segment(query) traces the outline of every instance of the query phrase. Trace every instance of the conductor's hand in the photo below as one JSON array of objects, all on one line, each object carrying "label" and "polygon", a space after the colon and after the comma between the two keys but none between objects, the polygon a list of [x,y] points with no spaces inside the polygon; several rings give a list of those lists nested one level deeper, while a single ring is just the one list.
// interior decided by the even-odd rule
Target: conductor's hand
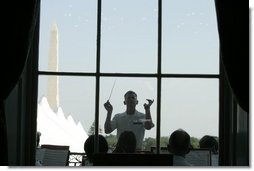
[{"label": "conductor's hand", "polygon": [[151,108],[149,107],[153,104],[154,100],[146,99],[148,102],[148,104],[146,104],[145,102],[144,107],[146,110]]},{"label": "conductor's hand", "polygon": [[107,113],[112,113],[113,109],[113,107],[109,101],[107,101],[104,105],[105,109],[109,112]]}]

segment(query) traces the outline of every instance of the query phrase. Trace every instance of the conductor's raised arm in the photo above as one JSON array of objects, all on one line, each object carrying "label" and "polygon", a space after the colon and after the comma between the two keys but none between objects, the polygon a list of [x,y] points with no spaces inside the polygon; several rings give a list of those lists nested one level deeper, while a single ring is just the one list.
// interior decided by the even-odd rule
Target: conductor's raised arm
[{"label": "conductor's raised arm", "polygon": [[113,108],[113,107],[109,101],[107,101],[104,105],[104,106],[107,111],[107,115],[104,125],[104,129],[106,134],[108,134],[112,132],[111,123],[111,119]]},{"label": "conductor's raised arm", "polygon": [[154,123],[153,123],[150,110],[150,106],[153,104],[154,100],[146,99],[148,102],[148,104],[145,103],[144,106],[146,116],[146,120],[147,120],[145,123],[144,128],[145,126],[145,129],[149,130],[154,127]]}]

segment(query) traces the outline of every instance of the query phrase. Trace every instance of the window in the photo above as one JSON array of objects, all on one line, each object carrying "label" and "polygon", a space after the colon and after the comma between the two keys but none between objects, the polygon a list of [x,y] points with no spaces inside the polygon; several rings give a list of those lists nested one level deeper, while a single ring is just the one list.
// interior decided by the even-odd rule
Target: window
[{"label": "window", "polygon": [[[53,134],[58,138],[49,137],[51,133],[46,131],[45,125],[39,123],[43,121],[38,113],[38,131],[42,131],[41,143],[54,143],[70,145],[70,150],[74,152],[83,151],[83,144],[87,134],[94,132],[94,123],[98,128],[98,132],[104,135],[104,122],[107,115],[103,105],[109,98],[114,108],[113,114],[124,111],[125,107],[123,103],[125,91],[133,90],[137,93],[139,102],[137,110],[144,112],[143,105],[147,99],[154,99],[155,103],[151,107],[152,116],[155,127],[145,133],[145,142],[150,137],[154,140],[152,146],[165,146],[169,135],[176,129],[183,128],[193,137],[200,138],[207,133],[218,137],[219,95],[219,50],[214,1],[199,0],[194,3],[188,0],[173,1],[161,0],[110,0],[104,1],[84,0],[42,0],[41,5],[40,43],[39,66],[39,81],[38,104],[45,97],[52,99],[56,105],[54,118],[50,114],[44,121],[50,121],[57,126]],[[55,117],[61,118],[66,125],[62,127]],[[80,140],[76,139],[78,135],[84,135]],[[52,36],[54,29],[56,31],[54,39]],[[48,89],[52,90],[50,95],[47,95]],[[54,61],[48,56],[55,56]],[[62,112],[57,110],[59,106]],[[76,145],[72,144],[76,140]],[[116,130],[112,134],[116,134]]]}]

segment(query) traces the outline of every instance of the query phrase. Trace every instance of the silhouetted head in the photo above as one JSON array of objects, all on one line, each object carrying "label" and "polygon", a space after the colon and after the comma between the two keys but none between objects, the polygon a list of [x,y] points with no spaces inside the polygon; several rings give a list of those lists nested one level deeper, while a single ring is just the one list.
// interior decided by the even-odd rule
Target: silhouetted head
[{"label": "silhouetted head", "polygon": [[[86,140],[84,144],[84,150],[86,154],[88,159],[92,162],[92,158],[94,151],[94,143],[95,135],[90,135]],[[106,140],[103,135],[98,135],[99,147],[99,152],[102,153],[107,153],[108,149],[108,144]]]},{"label": "silhouetted head", "polygon": [[181,129],[179,129],[175,131],[170,135],[168,147],[169,152],[176,155],[185,156],[188,152],[189,154],[190,146],[190,138],[189,134],[185,131]]},{"label": "silhouetted head", "polygon": [[131,131],[125,131],[121,133],[118,139],[118,141],[116,147],[114,151],[116,153],[134,153],[136,150],[136,139],[135,134]]},{"label": "silhouetted head", "polygon": [[212,136],[207,135],[203,136],[200,140],[199,143],[200,148],[207,148],[211,149],[214,154],[216,154],[218,151],[218,144],[217,140]]},{"label": "silhouetted head", "polygon": [[130,110],[134,110],[137,104],[138,104],[137,95],[135,92],[130,90],[131,91],[126,92],[124,96],[124,103],[127,107],[127,109],[129,108]]}]

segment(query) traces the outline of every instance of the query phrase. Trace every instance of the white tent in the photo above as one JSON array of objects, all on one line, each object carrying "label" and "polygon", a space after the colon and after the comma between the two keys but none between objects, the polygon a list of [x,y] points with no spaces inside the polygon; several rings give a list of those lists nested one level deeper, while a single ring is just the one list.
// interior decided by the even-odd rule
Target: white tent
[{"label": "white tent", "polygon": [[57,113],[53,112],[48,103],[46,97],[43,97],[41,101],[38,105],[37,120],[37,131],[41,132],[40,143],[41,144],[65,145],[71,146],[70,147],[70,151],[73,152],[84,152],[84,143],[88,136],[83,127],[81,123],[79,122],[78,121],[77,125],[70,114],[66,119],[65,117],[61,107],[59,107]]}]

